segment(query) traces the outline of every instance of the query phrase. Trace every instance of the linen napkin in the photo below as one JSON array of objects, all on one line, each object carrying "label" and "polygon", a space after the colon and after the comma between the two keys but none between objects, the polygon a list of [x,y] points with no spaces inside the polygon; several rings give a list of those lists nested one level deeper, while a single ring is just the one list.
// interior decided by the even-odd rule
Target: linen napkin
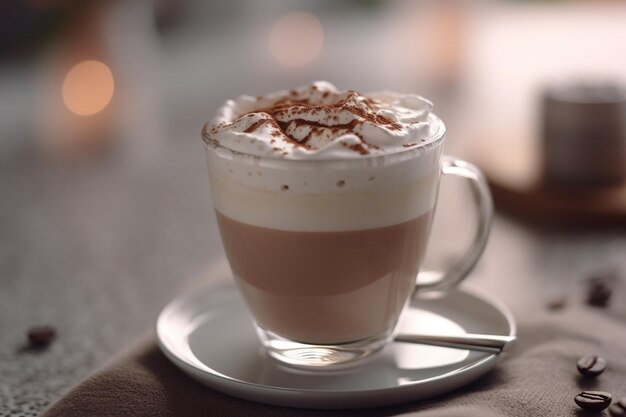
[{"label": "linen napkin", "polygon": [[[384,416],[407,415],[421,417],[494,416],[584,416],[573,401],[578,392],[585,389],[608,391],[613,394],[615,401],[626,394],[626,322],[624,318],[601,309],[579,305],[558,312],[536,311],[523,314],[517,312],[519,342],[514,351],[492,371],[478,380],[453,392],[430,399],[387,407],[349,410],[315,410],[280,407],[242,400],[213,390],[196,382],[181,372],[159,351],[153,337],[139,344],[134,350],[104,369],[97,372],[78,385],[44,413],[44,417],[101,416],[151,416],[156,417],[191,416],[295,416]],[[595,353],[604,356],[608,363],[607,370],[595,379],[583,379],[576,370],[577,359],[587,353]]]}]

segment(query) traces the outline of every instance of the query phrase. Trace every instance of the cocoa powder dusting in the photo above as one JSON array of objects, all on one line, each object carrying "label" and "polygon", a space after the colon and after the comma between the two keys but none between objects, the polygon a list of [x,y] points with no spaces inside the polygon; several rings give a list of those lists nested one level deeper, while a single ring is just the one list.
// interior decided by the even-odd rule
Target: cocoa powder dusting
[{"label": "cocoa powder dusting", "polygon": [[[385,116],[377,114],[381,104],[379,100],[360,96],[357,92],[350,90],[334,102],[324,105],[312,104],[309,98],[300,96],[297,90],[291,90],[288,96],[277,101],[269,107],[259,109],[240,116],[236,121],[249,117],[253,114],[266,113],[266,117],[253,123],[245,129],[243,133],[252,133],[259,130],[263,126],[271,127],[269,135],[275,138],[281,138],[295,146],[307,149],[316,149],[308,144],[313,136],[318,136],[334,138],[344,134],[354,134],[362,143],[349,145],[342,143],[343,146],[362,155],[370,154],[370,149],[380,150],[379,146],[367,143],[360,133],[362,123],[368,123],[376,125],[389,130],[402,130],[401,124]],[[347,123],[338,123],[341,112],[351,112],[356,117]],[[299,139],[292,134],[296,130],[307,134]],[[325,99],[331,95],[331,91],[325,91],[320,95]],[[317,86],[311,85],[310,92],[319,91]],[[223,128],[228,123],[221,123],[213,129]],[[413,147],[415,143],[402,145],[406,147]],[[309,120],[313,114],[317,120]],[[272,139],[269,144],[275,144],[276,140]],[[274,152],[282,149],[273,147]],[[261,100],[262,96],[257,96],[256,100]],[[309,131],[302,132],[303,127]]]},{"label": "cocoa powder dusting", "polygon": [[374,124],[384,126],[391,130],[400,130],[401,126],[399,123],[395,122],[390,119],[386,117],[371,113],[369,113],[360,108],[356,106],[350,105],[346,105],[345,109],[358,116]]},{"label": "cocoa powder dusting", "polygon": [[257,130],[260,126],[264,125],[267,121],[268,120],[262,119],[255,122],[243,131],[245,132],[243,133],[251,133]]},{"label": "cocoa powder dusting", "polygon": [[361,144],[352,144],[354,145],[350,145],[349,148],[361,154],[362,155],[366,155],[370,153],[368,149],[367,149]]}]

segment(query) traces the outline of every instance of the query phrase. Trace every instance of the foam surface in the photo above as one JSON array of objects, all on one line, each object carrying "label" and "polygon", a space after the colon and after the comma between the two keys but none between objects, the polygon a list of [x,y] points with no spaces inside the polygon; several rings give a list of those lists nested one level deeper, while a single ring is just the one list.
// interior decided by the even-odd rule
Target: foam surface
[{"label": "foam surface", "polygon": [[431,102],[419,96],[389,92],[380,92],[363,95],[351,90],[343,91],[337,90],[331,83],[321,81],[289,91],[282,91],[259,97],[242,96],[234,100],[228,100],[218,111],[207,132],[211,139],[232,150],[258,156],[292,159],[345,159],[400,152],[408,148],[416,147],[435,139],[442,131],[442,122],[431,113],[433,106]]},{"label": "foam surface", "polygon": [[[282,230],[299,231],[341,231],[384,227],[409,221],[434,209],[439,182],[444,126],[440,119],[430,112],[431,104],[416,96],[387,93],[388,101],[383,101],[380,94],[375,101],[352,92],[337,92],[331,84],[317,83],[293,93],[281,92],[259,98],[241,98],[221,109],[217,120],[235,120],[229,125],[217,123],[212,131],[220,140],[207,142],[207,154],[214,206],[221,214],[243,223]],[[332,129],[320,128],[308,140],[310,147],[294,145],[299,136],[298,129],[311,133],[311,127],[321,123],[333,123],[332,111],[337,111],[338,122],[346,122],[342,117],[363,119],[362,123],[352,123],[355,129],[348,132],[336,131],[339,136],[332,137]],[[277,157],[265,155],[270,142],[282,140],[283,131],[288,132],[281,145],[286,150]],[[255,120],[238,117],[239,113],[272,105],[276,107],[268,113],[256,112]],[[299,116],[293,120],[304,118],[314,124],[290,124],[276,108]],[[340,144],[357,140],[372,151],[368,155]],[[286,95],[292,95],[301,101],[313,102],[322,106],[301,108],[296,99],[276,105]],[[368,113],[364,114],[354,109],[352,101],[362,99]],[[253,126],[264,113],[275,122]],[[401,144],[417,140],[418,144],[407,146]],[[320,158],[321,153],[332,158]]]}]

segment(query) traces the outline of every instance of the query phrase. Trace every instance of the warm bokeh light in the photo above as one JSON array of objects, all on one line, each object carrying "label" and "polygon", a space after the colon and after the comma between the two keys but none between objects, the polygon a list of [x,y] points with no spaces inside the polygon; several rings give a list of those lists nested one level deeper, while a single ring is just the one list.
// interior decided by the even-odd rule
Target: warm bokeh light
[{"label": "warm bokeh light", "polygon": [[323,29],[318,18],[310,13],[301,11],[295,11],[287,14],[282,17],[276,22],[271,31],[269,41],[269,46],[272,54],[278,62],[288,67],[299,67],[310,63],[320,54],[323,44],[324,38]]},{"label": "warm bokeh light", "polygon": [[76,64],[68,73],[65,78],[63,83],[62,94],[64,102],[71,111],[82,116],[87,116],[95,114],[103,110],[110,102],[113,96],[114,90],[114,80],[112,72],[107,65],[101,62],[93,60],[87,60]]}]

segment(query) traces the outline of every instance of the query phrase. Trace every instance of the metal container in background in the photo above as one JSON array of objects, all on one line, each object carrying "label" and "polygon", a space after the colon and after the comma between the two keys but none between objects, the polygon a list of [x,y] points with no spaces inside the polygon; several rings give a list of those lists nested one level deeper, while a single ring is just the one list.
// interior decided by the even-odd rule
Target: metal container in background
[{"label": "metal container in background", "polygon": [[587,187],[609,185],[623,182],[626,178],[626,89],[613,84],[572,84],[559,86],[551,86],[545,89],[542,96],[541,130],[543,153],[543,168],[544,180],[547,186],[558,188]]}]

